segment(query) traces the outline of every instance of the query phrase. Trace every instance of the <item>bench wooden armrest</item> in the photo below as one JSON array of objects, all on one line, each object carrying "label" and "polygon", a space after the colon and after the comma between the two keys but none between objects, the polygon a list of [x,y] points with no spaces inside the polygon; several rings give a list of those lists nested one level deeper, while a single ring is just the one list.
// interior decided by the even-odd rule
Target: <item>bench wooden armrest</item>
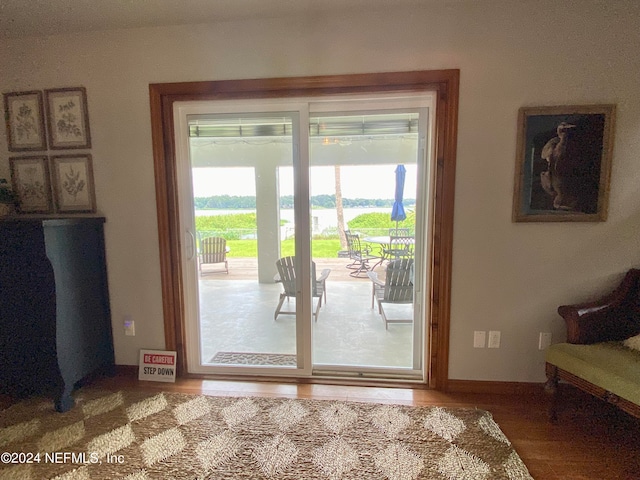
[{"label": "bench wooden armrest", "polygon": [[558,307],[558,313],[564,318],[567,328],[567,342],[577,344],[588,344],[606,341],[619,341],[640,333],[640,269],[631,269],[627,273],[620,285],[613,291],[607,295],[595,301],[572,305],[566,305]]},{"label": "bench wooden armrest", "polygon": [[317,278],[317,282],[320,283],[325,281],[328,277],[331,272],[331,269],[323,269],[319,278]]},{"label": "bench wooden armrest", "polygon": [[367,272],[367,274],[370,280],[376,285],[380,287],[384,287],[385,286],[385,282],[381,281],[378,277],[378,276],[377,272]]}]

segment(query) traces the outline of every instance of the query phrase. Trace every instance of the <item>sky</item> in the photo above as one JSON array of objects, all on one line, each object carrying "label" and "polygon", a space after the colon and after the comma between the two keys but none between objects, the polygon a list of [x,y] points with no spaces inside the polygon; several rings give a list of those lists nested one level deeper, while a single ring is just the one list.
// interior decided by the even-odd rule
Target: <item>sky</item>
[{"label": "sky", "polygon": [[[341,166],[342,193],[344,198],[370,198],[393,199],[395,189],[395,171],[396,165],[378,165],[374,166]],[[255,183],[253,169],[249,167],[225,168],[209,168],[193,168],[193,192],[195,197],[204,197],[217,195],[244,196],[255,196]],[[311,195],[330,194],[335,194],[334,168],[330,166],[311,167]],[[417,168],[415,164],[405,165],[406,171],[404,198],[416,198]],[[293,195],[293,167],[280,167],[280,195]]]}]

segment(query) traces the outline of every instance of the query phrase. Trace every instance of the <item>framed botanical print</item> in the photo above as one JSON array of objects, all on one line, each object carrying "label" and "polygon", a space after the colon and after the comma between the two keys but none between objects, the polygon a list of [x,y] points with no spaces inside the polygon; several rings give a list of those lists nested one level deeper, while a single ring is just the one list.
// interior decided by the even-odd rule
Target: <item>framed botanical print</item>
[{"label": "framed botanical print", "polygon": [[13,157],[9,158],[13,190],[17,196],[19,213],[52,213],[52,206],[51,187],[49,177],[48,165],[46,156],[30,156],[28,157]]},{"label": "framed botanical print", "polygon": [[519,112],[515,181],[512,219],[516,222],[556,222],[560,221],[587,222],[605,221],[607,216],[610,176],[612,157],[615,105],[581,105],[577,106],[523,107]]},{"label": "framed botanical print", "polygon": [[92,166],[92,157],[88,154],[83,154],[79,155],[68,155],[52,156],[51,163],[54,195],[57,212],[95,212],[96,208],[94,184]]},{"label": "framed botanical print", "polygon": [[4,103],[6,124],[8,145],[8,149],[13,152],[46,150],[46,133],[44,123],[44,114],[42,96],[42,92],[38,91],[27,91],[23,92],[4,93]]},{"label": "framed botanical print", "polygon": [[91,143],[86,91],[84,87],[52,89],[45,90],[48,130],[49,128],[49,148],[54,149],[87,149],[91,147]]}]

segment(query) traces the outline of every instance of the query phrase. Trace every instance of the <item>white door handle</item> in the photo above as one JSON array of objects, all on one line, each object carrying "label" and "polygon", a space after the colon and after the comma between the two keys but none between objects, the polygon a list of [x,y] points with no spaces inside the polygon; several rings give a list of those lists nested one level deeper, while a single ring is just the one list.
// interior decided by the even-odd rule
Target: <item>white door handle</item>
[{"label": "white door handle", "polygon": [[186,240],[188,243],[190,247],[190,253],[188,256],[188,260],[192,260],[195,256],[196,248],[196,244],[195,235],[189,230],[187,230],[187,232],[191,238]]}]

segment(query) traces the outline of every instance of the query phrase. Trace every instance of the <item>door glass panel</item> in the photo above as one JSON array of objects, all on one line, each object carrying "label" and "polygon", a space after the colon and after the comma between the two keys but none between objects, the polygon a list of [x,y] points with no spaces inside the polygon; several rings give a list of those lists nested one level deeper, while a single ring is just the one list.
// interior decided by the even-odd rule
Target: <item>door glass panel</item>
[{"label": "door glass panel", "polygon": [[279,271],[277,263],[282,257],[294,256],[292,207],[288,200],[293,198],[293,175],[281,175],[282,170],[291,170],[293,163],[292,115],[271,113],[263,115],[193,115],[188,117],[194,205],[195,231],[198,259],[198,282],[200,364],[216,367],[296,368],[296,292],[289,261],[284,261]]},{"label": "door glass panel", "polygon": [[312,253],[318,272],[328,271],[326,303],[321,307],[318,321],[313,324],[313,363],[315,369],[358,371],[385,369],[402,370],[420,369],[421,343],[416,335],[421,332],[420,315],[415,315],[414,290],[416,251],[416,217],[422,214],[418,211],[419,111],[409,112],[375,112],[311,115],[309,129]]}]

